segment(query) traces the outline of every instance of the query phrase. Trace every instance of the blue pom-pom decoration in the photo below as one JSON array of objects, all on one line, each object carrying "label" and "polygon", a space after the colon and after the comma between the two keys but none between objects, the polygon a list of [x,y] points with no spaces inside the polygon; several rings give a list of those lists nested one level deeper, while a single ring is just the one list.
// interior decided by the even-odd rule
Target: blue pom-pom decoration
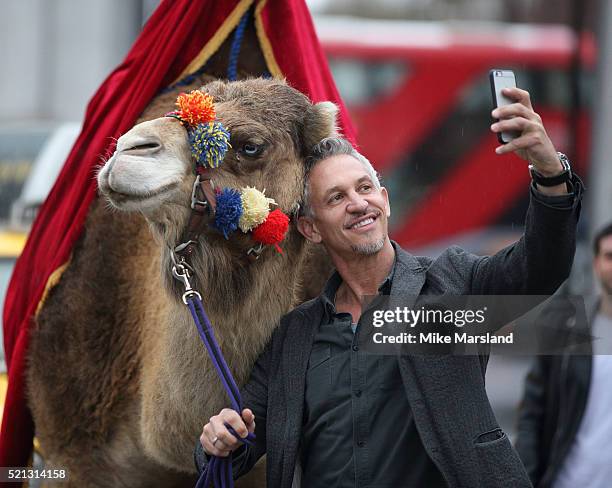
[{"label": "blue pom-pom decoration", "polygon": [[197,163],[203,167],[216,168],[221,164],[228,150],[231,146],[229,142],[230,135],[226,128],[219,122],[209,122],[211,123],[199,124],[189,131],[189,139],[192,153],[195,158]]},{"label": "blue pom-pom decoration", "polygon": [[226,239],[228,239],[229,234],[236,230],[241,216],[243,212],[241,196],[239,191],[231,188],[224,188],[221,192],[216,195],[216,200],[217,204],[215,218],[213,226],[223,234]]}]

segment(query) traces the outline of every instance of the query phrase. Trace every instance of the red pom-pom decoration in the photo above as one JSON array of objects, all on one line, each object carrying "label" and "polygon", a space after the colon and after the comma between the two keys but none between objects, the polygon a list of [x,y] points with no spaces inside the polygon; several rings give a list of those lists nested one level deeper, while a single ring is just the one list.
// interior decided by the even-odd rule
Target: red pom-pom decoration
[{"label": "red pom-pom decoration", "polygon": [[252,236],[255,241],[267,245],[274,245],[277,250],[282,253],[281,249],[278,245],[285,237],[289,223],[289,217],[283,213],[280,209],[275,209],[274,211],[270,212],[266,220],[252,231]]},{"label": "red pom-pom decoration", "polygon": [[214,121],[216,116],[212,96],[198,90],[193,90],[188,94],[182,93],[177,97],[176,105],[178,108],[177,115],[186,123],[193,126]]}]

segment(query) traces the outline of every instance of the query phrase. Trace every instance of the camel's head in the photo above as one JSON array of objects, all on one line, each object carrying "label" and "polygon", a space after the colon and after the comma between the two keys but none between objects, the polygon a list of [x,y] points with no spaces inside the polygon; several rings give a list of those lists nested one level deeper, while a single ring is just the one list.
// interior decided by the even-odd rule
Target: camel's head
[{"label": "camel's head", "polygon": [[[282,81],[267,79],[251,79],[237,82],[216,81],[203,86],[200,91],[213,96],[216,119],[229,133],[229,147],[218,167],[207,169],[215,188],[240,190],[250,186],[265,192],[265,196],[273,199],[284,213],[291,214],[301,199],[305,169],[304,160],[310,150],[318,141],[335,133],[337,107],[329,102],[313,104],[305,96]],[[98,182],[101,193],[106,196],[113,206],[126,211],[140,211],[156,227],[169,237],[168,231],[185,223],[189,210],[196,161],[191,149],[187,127],[174,117],[162,117],[136,126],[118,139],[116,151],[99,173]],[[205,233],[208,239],[225,238],[212,224]],[[243,235],[237,238],[244,241],[247,237]]]}]

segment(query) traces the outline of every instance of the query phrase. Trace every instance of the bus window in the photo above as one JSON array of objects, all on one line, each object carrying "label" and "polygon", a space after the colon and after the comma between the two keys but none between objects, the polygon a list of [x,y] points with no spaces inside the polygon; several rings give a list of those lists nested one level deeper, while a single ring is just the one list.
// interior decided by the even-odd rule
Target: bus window
[{"label": "bus window", "polygon": [[408,68],[405,62],[392,60],[378,61],[354,58],[329,57],[328,61],[333,77],[345,103],[351,107],[368,103],[368,104],[390,92],[399,85],[404,82],[408,74]]}]

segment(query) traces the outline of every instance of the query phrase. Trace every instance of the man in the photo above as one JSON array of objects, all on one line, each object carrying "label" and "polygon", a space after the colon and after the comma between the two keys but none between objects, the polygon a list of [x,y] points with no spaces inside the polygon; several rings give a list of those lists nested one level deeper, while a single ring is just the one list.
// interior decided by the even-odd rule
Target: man
[{"label": "man", "polygon": [[[612,222],[595,235],[593,246],[594,255],[593,269],[602,291],[597,304],[588,312],[592,338],[592,354],[571,354],[571,348],[557,356],[537,356],[526,379],[524,397],[521,404],[517,448],[533,483],[536,487],[575,488],[608,488],[612,482],[612,466],[610,462],[609,441],[612,436],[612,390],[609,385],[612,374]],[[552,310],[543,319],[544,324],[577,326],[572,310]]]},{"label": "man", "polygon": [[[324,140],[314,149],[307,176],[303,213],[297,226],[306,239],[324,245],[337,269],[320,296],[286,315],[255,365],[250,379],[243,389],[244,410],[241,414],[225,408],[205,425],[195,452],[199,470],[206,465],[208,455],[227,456],[232,450],[235,477],[247,472],[262,455],[267,453],[267,482],[270,487],[290,488],[295,472],[301,475],[301,485],[309,488],[368,486],[420,487],[457,486],[468,487],[531,486],[515,450],[497,424],[483,387],[487,356],[381,356],[363,353],[358,342],[363,297],[381,293],[395,296],[453,294],[551,294],[568,275],[573,260],[575,229],[580,206],[581,184],[565,170],[536,113],[532,109],[528,92],[511,88],[504,93],[518,102],[495,110],[492,115],[501,120],[492,125],[493,132],[516,130],[522,135],[510,143],[495,150],[499,154],[515,151],[531,160],[540,182],[554,186],[532,186],[525,234],[520,241],[492,257],[477,257],[453,246],[436,259],[414,257],[389,240],[386,227],[390,211],[388,196],[368,161],[340,138]],[[255,446],[246,446],[228,432],[227,423],[242,437],[255,431]]]}]

